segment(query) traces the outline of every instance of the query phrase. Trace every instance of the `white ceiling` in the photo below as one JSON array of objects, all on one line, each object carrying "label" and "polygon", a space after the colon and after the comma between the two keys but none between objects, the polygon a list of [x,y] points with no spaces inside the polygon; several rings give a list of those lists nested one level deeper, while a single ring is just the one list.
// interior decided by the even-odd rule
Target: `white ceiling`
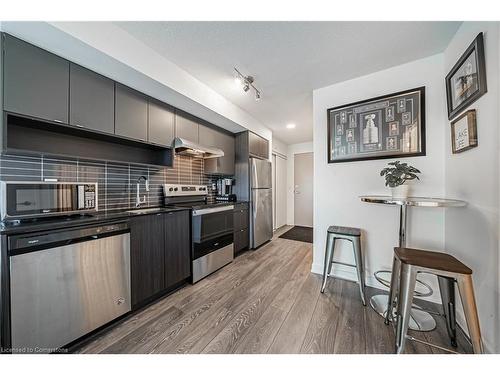
[{"label": "white ceiling", "polygon": [[[118,22],[117,25],[249,113],[271,129],[276,137],[288,144],[312,141],[312,90],[442,52],[460,25],[460,22]],[[255,85],[263,92],[263,98],[256,103],[252,94],[246,94],[234,84],[233,67],[237,67],[243,74],[255,76]],[[296,129],[286,129],[287,123],[296,123]]]}]

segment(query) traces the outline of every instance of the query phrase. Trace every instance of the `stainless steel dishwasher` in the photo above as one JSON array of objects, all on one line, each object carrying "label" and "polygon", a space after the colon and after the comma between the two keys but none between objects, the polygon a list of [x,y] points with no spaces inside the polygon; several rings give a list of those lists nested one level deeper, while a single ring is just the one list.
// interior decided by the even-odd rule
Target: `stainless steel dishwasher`
[{"label": "stainless steel dishwasher", "polygon": [[130,234],[127,222],[106,225],[90,226],[26,235],[9,236],[11,303],[11,340],[13,351],[24,351],[28,348],[37,352],[51,352],[69,343],[131,310],[130,281]]}]

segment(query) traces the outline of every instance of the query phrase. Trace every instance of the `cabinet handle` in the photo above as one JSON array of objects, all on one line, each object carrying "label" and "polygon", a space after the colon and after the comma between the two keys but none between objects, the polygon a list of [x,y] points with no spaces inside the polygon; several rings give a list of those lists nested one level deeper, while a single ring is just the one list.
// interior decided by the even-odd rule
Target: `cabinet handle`
[{"label": "cabinet handle", "polygon": [[59,123],[64,123],[64,122],[60,120],[55,119],[52,121]]},{"label": "cabinet handle", "polygon": [[83,128],[84,126],[79,124],[75,124],[76,127]]}]

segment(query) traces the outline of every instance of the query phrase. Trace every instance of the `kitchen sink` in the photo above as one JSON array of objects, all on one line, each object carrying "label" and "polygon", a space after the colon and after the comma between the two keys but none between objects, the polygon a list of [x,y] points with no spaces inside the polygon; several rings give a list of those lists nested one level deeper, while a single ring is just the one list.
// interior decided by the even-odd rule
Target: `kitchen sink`
[{"label": "kitchen sink", "polygon": [[157,212],[158,212],[164,209],[160,207],[156,207],[158,208],[147,208],[143,209],[139,208],[137,209],[125,211],[128,213],[137,214],[137,215],[150,213]]}]

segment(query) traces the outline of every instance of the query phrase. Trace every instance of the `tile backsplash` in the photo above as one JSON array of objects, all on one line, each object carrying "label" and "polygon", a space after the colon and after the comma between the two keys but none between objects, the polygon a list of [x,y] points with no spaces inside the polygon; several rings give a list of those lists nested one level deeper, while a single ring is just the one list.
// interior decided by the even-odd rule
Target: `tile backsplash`
[{"label": "tile backsplash", "polygon": [[174,167],[156,167],[122,163],[93,161],[85,161],[69,158],[56,158],[40,156],[0,155],[0,181],[43,181],[47,179],[54,179],[67,182],[98,182],[99,211],[128,209],[135,207],[136,187],[136,181],[141,175],[149,179],[150,192],[146,192],[143,183],[140,184],[140,197],[146,195],[148,207],[160,206],[162,202],[162,184],[167,183],[196,184],[209,185],[209,199],[212,199],[215,193],[211,188],[211,183],[216,177],[204,173],[204,164],[202,159],[194,158],[187,156],[174,156]]}]

